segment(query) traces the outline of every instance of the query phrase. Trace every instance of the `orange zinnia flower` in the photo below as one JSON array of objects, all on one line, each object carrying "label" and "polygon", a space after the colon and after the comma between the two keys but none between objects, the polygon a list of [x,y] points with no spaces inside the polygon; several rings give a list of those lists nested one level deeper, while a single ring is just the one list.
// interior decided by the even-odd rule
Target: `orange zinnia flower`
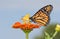
[{"label": "orange zinnia flower", "polygon": [[28,34],[35,28],[39,28],[40,26],[36,24],[33,24],[31,23],[29,17],[31,16],[28,14],[26,15],[22,18],[23,24],[19,22],[17,22],[11,27],[18,29],[16,28],[21,29],[25,32],[26,36],[26,39],[28,39]]},{"label": "orange zinnia flower", "polygon": [[23,30],[32,30],[34,28],[38,28],[41,27],[35,24],[28,23],[22,24],[20,22],[16,22],[13,26],[13,28],[19,28]]}]

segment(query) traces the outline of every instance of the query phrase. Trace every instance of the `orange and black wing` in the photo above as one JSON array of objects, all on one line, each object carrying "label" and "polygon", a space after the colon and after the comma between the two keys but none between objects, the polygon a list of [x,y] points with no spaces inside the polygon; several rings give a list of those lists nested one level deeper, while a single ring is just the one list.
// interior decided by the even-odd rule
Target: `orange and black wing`
[{"label": "orange and black wing", "polygon": [[42,26],[44,26],[48,24],[50,20],[50,14],[53,8],[52,5],[48,5],[42,8],[36,13],[31,17],[30,18],[33,22],[37,23]]}]

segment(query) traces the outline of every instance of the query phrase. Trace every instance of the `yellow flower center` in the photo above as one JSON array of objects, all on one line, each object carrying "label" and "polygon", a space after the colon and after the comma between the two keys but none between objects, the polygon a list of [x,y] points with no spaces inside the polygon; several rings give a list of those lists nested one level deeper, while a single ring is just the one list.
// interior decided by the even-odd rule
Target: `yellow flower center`
[{"label": "yellow flower center", "polygon": [[26,14],[22,19],[23,23],[25,24],[26,23],[30,23],[30,19],[28,18],[30,18],[30,14]]}]

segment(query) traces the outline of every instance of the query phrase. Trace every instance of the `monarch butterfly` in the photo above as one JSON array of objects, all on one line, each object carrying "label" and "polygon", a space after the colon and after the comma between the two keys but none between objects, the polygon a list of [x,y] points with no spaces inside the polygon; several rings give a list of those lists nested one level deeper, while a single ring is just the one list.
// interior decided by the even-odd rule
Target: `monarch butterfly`
[{"label": "monarch butterfly", "polygon": [[49,24],[50,20],[50,14],[53,8],[53,6],[52,5],[49,5],[45,6],[38,11],[31,17],[30,18],[33,22],[38,24],[42,26],[47,26],[45,25]]}]

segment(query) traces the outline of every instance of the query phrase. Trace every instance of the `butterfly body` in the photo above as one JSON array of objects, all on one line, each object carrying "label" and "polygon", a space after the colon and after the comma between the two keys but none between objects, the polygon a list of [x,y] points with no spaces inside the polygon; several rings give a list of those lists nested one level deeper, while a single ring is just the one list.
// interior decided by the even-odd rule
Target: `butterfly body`
[{"label": "butterfly body", "polygon": [[42,8],[31,17],[30,18],[33,22],[38,24],[42,26],[45,26],[49,23],[50,19],[50,14],[53,8],[53,6],[52,5],[48,5],[46,6],[45,6]]}]

